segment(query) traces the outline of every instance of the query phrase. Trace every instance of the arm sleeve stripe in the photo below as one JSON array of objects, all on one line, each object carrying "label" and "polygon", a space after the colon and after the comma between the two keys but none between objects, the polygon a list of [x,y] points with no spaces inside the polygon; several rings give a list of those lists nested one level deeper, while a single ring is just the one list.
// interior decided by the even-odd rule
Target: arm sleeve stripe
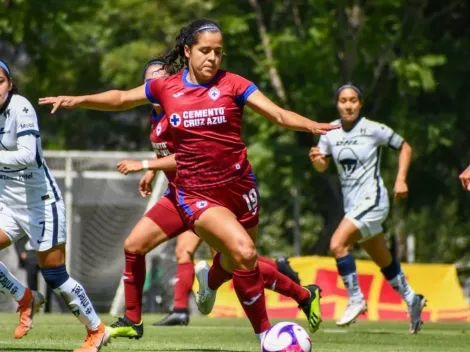
[{"label": "arm sleeve stripe", "polygon": [[159,104],[159,103],[155,97],[154,98],[150,90],[150,85],[152,81],[147,81],[145,85],[145,90],[146,96],[149,101],[154,104]]},{"label": "arm sleeve stripe", "polygon": [[22,131],[18,133],[17,132],[17,137],[19,137],[31,134],[37,137],[41,136],[40,135],[40,132],[37,130],[26,130]]}]

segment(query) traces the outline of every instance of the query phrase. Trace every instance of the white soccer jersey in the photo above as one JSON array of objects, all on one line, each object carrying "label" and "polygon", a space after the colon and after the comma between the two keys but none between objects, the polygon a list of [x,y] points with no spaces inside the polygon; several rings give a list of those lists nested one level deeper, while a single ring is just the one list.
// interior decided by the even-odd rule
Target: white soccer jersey
[{"label": "white soccer jersey", "polygon": [[50,204],[62,198],[60,191],[45,162],[43,155],[37,117],[34,108],[26,98],[15,94],[4,105],[0,110],[0,203],[11,209],[36,207],[42,204]]},{"label": "white soccer jersey", "polygon": [[[380,168],[381,146],[388,146],[398,150],[405,140],[390,128],[383,124],[362,117],[358,119],[352,130],[346,131],[341,128],[329,132],[321,137],[318,145],[321,153],[332,157],[338,169],[344,201],[344,209],[346,213],[361,203],[371,204],[359,214],[359,218],[376,207],[389,208],[388,194],[380,174]],[[333,123],[340,123],[339,119]]]}]

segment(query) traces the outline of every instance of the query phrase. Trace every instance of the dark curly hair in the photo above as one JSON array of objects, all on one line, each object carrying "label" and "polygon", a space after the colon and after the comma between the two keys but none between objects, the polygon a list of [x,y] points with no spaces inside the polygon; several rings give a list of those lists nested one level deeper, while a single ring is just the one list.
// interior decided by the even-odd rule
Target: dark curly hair
[{"label": "dark curly hair", "polygon": [[213,32],[218,32],[222,33],[222,30],[216,22],[208,19],[200,19],[192,22],[188,25],[182,28],[175,41],[175,46],[163,57],[170,69],[176,72],[188,66],[188,61],[185,55],[184,50],[185,45],[191,48],[195,44],[197,43],[199,34],[206,31]]},{"label": "dark curly hair", "polygon": [[165,58],[162,54],[161,56],[157,56],[146,63],[142,71],[142,77],[144,80],[147,69],[153,65],[162,65],[166,71],[169,75],[172,75],[179,72],[175,70],[175,68],[169,65],[165,62]]},{"label": "dark curly hair", "polygon": [[[0,69],[4,74],[7,78],[10,83],[12,83],[12,80],[11,71],[8,65],[2,60],[0,60],[0,61],[7,69],[6,71],[5,68],[0,66]],[[12,94],[18,94],[19,91],[16,85],[14,84],[12,84],[12,88],[10,92]]]}]

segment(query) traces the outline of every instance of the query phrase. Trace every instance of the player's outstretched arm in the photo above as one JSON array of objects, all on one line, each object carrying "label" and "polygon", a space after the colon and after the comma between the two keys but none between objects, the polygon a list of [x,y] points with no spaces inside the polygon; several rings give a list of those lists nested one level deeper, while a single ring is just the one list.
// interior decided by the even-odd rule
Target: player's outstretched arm
[{"label": "player's outstretched arm", "polygon": [[309,152],[309,157],[312,163],[312,164],[317,172],[323,172],[328,168],[329,162],[330,159],[326,156],[321,153],[319,147],[311,147],[310,151]]},{"label": "player's outstretched arm", "polygon": [[310,132],[314,134],[324,134],[331,130],[339,128],[341,125],[333,125],[325,123],[320,123],[313,121],[298,114],[281,108],[273,102],[257,89],[248,98],[246,102],[250,108],[260,115],[288,129],[299,131]]},{"label": "player's outstretched arm", "polygon": [[461,181],[462,186],[464,190],[469,191],[470,191],[470,165],[460,174],[459,178]]},{"label": "player's outstretched arm", "polygon": [[172,154],[163,158],[142,161],[134,160],[125,160],[121,161],[117,164],[117,168],[119,172],[125,175],[131,173],[140,172],[144,170],[144,164],[148,163],[148,167],[146,169],[150,170],[159,171],[176,171],[176,165],[175,154]]},{"label": "player's outstretched arm", "polygon": [[406,198],[408,194],[408,187],[406,181],[407,176],[409,168],[411,161],[412,153],[412,149],[410,145],[405,141],[404,141],[400,149],[399,156],[398,166],[398,170],[396,179],[394,187],[394,199],[397,200]]},{"label": "player's outstretched arm", "polygon": [[62,96],[39,98],[39,105],[45,105],[52,104],[53,106],[51,113],[55,113],[60,107],[68,109],[77,108],[106,111],[121,111],[128,110],[140,105],[149,104],[145,92],[145,85],[126,91],[116,90],[112,90],[101,93],[91,95],[75,96]]}]

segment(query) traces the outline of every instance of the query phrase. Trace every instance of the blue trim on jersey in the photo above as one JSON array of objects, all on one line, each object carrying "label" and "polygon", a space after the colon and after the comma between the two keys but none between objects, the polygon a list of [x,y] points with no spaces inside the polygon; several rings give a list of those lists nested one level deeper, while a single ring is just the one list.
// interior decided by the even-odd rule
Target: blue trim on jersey
[{"label": "blue trim on jersey", "polygon": [[13,173],[22,171],[27,170],[27,167],[25,167],[21,169],[14,169],[6,168],[10,171],[8,171],[4,169],[0,170],[0,173]]},{"label": "blue trim on jersey", "polygon": [[258,186],[256,179],[256,178],[253,171],[250,171],[249,175],[253,182],[254,182],[256,189],[259,189]]},{"label": "blue trim on jersey", "polygon": [[23,136],[31,134],[35,136],[36,137],[40,137],[40,132],[38,130],[34,130],[30,129],[32,130],[25,130],[18,133],[17,134],[17,138]]},{"label": "blue trim on jersey", "polygon": [[53,220],[53,228],[52,243],[52,247],[54,247],[57,245],[58,241],[58,216],[57,207],[56,203],[51,203]]},{"label": "blue trim on jersey", "polygon": [[188,215],[192,215],[193,213],[189,205],[187,205],[184,201],[184,193],[182,190],[178,190],[178,199],[179,205],[183,207],[183,208]]},{"label": "blue trim on jersey", "polygon": [[43,164],[43,162],[39,152],[39,148],[37,143],[36,145],[36,154],[35,158],[39,169]]},{"label": "blue trim on jersey", "polygon": [[52,178],[50,174],[47,166],[43,164],[43,165],[45,172],[47,178],[49,182],[51,187],[54,194],[55,199],[56,201],[60,200],[60,197],[58,195],[58,193],[54,185],[53,179]]},{"label": "blue trim on jersey", "polygon": [[147,98],[151,103],[155,104],[159,104],[159,103],[156,99],[152,94],[150,90],[149,86],[152,81],[152,80],[145,82],[145,93]]},{"label": "blue trim on jersey", "polygon": [[375,177],[377,184],[377,191],[376,200],[374,204],[355,217],[356,220],[359,220],[366,215],[366,214],[379,205],[380,201],[380,189],[379,168],[381,156],[381,148],[378,148],[377,153],[377,160],[376,164]]},{"label": "blue trim on jersey", "polygon": [[185,86],[191,88],[206,88],[212,84],[217,78],[220,75],[218,74],[222,71],[219,70],[209,82],[205,83],[198,84],[194,84],[190,82],[187,80],[187,76],[189,72],[188,69],[185,69],[182,75],[182,80]]},{"label": "blue trim on jersey", "polygon": [[340,119],[340,122],[342,126],[343,131],[348,132],[352,131],[362,119],[363,117],[364,116],[359,116],[354,122],[351,128],[347,129],[345,129],[343,124],[342,123],[342,119]]},{"label": "blue trim on jersey", "polygon": [[152,109],[151,113],[151,117],[152,121],[156,121],[157,122],[161,120],[165,114],[165,112],[163,111],[159,114],[157,115],[154,109]]},{"label": "blue trim on jersey", "polygon": [[245,104],[246,101],[251,94],[257,90],[258,90],[258,88],[253,82],[242,94],[235,97],[235,100],[239,106],[240,105]]}]

